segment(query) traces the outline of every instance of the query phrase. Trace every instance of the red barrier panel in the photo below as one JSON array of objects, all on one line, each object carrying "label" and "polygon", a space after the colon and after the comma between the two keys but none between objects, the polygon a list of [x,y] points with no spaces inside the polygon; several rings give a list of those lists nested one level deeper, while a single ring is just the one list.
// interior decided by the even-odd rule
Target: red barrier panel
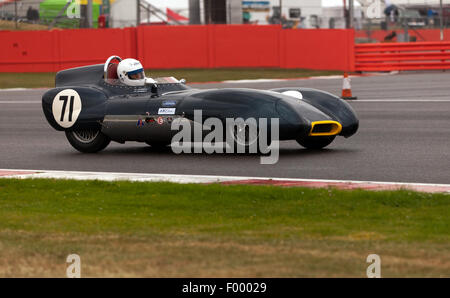
[{"label": "red barrier panel", "polygon": [[21,32],[4,31],[0,31],[0,72],[50,72],[55,71],[55,61],[58,61],[58,51],[55,32],[49,31],[37,31],[29,32],[25,31]]},{"label": "red barrier panel", "polygon": [[115,54],[124,57],[135,57],[137,53],[135,46],[136,42],[135,35],[135,30],[132,28],[124,29],[109,29],[95,30],[87,29],[69,30],[57,31],[60,51],[59,55],[60,61],[60,69],[64,69],[74,67],[91,64],[104,63],[109,56]]},{"label": "red barrier panel", "polygon": [[281,30],[282,45],[284,56],[280,67],[289,68],[304,68],[328,70],[338,70],[349,71],[353,70],[353,58],[354,30],[330,29],[317,29],[313,30]]},{"label": "red barrier panel", "polygon": [[355,45],[355,71],[382,71],[405,70],[421,70],[444,69],[450,69],[450,42],[416,42],[414,43],[390,43],[368,44],[361,44]]},{"label": "red barrier panel", "polygon": [[279,26],[254,26],[212,25],[210,26],[166,26],[142,27],[138,28],[139,57],[145,68],[199,68],[222,67],[279,67],[278,35],[280,30]]},{"label": "red barrier panel", "polygon": [[138,36],[138,40],[137,44],[138,50],[138,57],[145,68],[159,68],[163,69],[172,68],[207,68],[209,65],[209,38],[207,26],[146,26],[137,28]]},{"label": "red barrier panel", "polygon": [[214,57],[212,67],[279,67],[280,63],[279,38],[280,30],[280,26],[261,26],[219,25],[209,27],[212,31],[212,43],[210,44],[212,51]]},{"label": "red barrier panel", "polygon": [[136,28],[116,29],[80,29],[72,30],[0,32],[0,72],[49,72],[79,66],[104,62],[112,54],[124,57],[137,57],[146,68],[201,68],[224,67],[268,67],[329,69],[349,71],[353,69],[353,38],[354,34],[352,30],[329,29],[284,30],[279,26],[229,25],[209,25],[205,26],[145,26]]},{"label": "red barrier panel", "polygon": [[138,27],[139,57],[146,68],[180,68],[235,67],[272,67],[352,70],[353,48],[353,30],[284,30],[279,26],[223,25],[210,25],[212,26],[152,27]]},{"label": "red barrier panel", "polygon": [[0,72],[55,72],[67,68],[104,62],[109,55],[116,54],[128,57],[137,55],[134,44],[136,44],[135,31],[132,27],[125,29],[112,29],[96,30],[88,29],[66,30],[42,31],[22,31],[18,32],[6,31],[0,31],[0,39],[2,46],[0,49]]}]

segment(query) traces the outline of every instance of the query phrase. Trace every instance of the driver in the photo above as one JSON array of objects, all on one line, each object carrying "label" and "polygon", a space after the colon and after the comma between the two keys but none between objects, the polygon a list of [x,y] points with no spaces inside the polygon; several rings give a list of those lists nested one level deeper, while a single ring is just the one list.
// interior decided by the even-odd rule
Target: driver
[{"label": "driver", "polygon": [[144,70],[142,64],[138,60],[130,58],[122,60],[119,64],[117,68],[117,73],[120,81],[124,84],[130,86],[145,86],[146,81]]}]

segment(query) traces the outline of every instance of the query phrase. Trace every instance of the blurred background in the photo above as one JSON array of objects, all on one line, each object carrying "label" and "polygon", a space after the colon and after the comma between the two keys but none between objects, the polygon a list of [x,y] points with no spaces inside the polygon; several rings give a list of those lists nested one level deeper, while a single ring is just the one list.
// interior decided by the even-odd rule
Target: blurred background
[{"label": "blurred background", "polygon": [[52,72],[67,68],[102,62],[112,53],[126,57],[137,57],[147,69],[174,69],[260,68],[301,69],[361,72],[380,71],[435,70],[450,69],[450,0],[164,0],[0,0],[0,37],[3,54],[0,60],[0,72]]},{"label": "blurred background", "polygon": [[[342,28],[355,28],[357,42],[398,41],[427,41],[427,34],[420,34],[419,29],[428,29],[447,28],[450,23],[450,0],[70,0],[0,0],[0,29],[13,30],[43,30],[57,28],[119,28],[141,26],[185,25],[206,24],[249,24],[256,25],[279,24],[285,29]],[[411,29],[415,34],[407,34]]]}]

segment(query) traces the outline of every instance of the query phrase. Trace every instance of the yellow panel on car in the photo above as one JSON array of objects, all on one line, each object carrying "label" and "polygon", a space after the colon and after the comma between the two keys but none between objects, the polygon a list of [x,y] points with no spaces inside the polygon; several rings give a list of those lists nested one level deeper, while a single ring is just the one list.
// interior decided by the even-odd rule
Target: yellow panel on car
[{"label": "yellow panel on car", "polygon": [[340,133],[342,129],[342,125],[339,122],[330,120],[326,120],[324,121],[315,121],[311,123],[311,129],[309,135],[310,136],[329,136],[336,135]]}]

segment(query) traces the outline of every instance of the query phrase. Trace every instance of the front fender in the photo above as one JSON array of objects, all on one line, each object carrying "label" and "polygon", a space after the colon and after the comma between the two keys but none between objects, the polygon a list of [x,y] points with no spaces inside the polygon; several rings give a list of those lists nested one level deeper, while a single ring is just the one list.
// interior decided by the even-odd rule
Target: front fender
[{"label": "front fender", "polygon": [[342,126],[341,136],[349,137],[358,131],[359,121],[353,108],[346,102],[340,98],[330,93],[316,89],[308,88],[286,87],[288,88],[280,88],[272,89],[271,91],[282,93],[286,91],[299,91],[303,97],[301,100],[311,105],[330,117],[332,119],[339,122]]},{"label": "front fender", "polygon": [[[55,129],[61,131],[68,129],[87,128],[94,128],[99,127],[101,121],[103,121],[105,115],[107,98],[103,92],[93,87],[60,87],[49,90],[42,96],[42,108],[45,116],[49,124]],[[60,101],[60,105],[57,109],[53,107],[55,101]],[[79,107],[77,97],[80,100]],[[63,104],[66,99],[67,103]],[[65,98],[61,98],[64,94]]]}]

